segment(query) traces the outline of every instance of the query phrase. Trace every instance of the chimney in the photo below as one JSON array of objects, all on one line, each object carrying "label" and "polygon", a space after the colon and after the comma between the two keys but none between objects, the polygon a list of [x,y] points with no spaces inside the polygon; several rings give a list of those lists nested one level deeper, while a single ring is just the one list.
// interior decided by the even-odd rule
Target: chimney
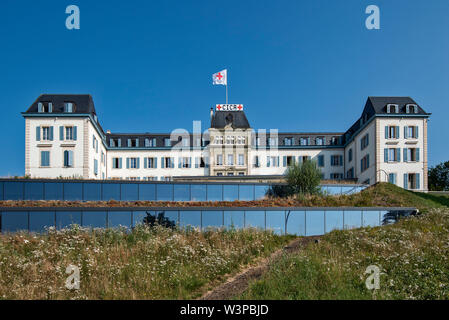
[{"label": "chimney", "polygon": [[110,130],[106,130],[108,131],[105,133],[110,134],[111,134],[111,131]]}]

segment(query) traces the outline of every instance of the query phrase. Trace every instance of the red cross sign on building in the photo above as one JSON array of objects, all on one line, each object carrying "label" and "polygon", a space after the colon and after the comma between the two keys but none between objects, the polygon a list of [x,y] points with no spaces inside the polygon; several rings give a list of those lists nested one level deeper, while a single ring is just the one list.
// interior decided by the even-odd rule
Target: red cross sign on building
[{"label": "red cross sign on building", "polygon": [[241,104],[217,104],[215,110],[218,111],[243,111],[243,105]]}]

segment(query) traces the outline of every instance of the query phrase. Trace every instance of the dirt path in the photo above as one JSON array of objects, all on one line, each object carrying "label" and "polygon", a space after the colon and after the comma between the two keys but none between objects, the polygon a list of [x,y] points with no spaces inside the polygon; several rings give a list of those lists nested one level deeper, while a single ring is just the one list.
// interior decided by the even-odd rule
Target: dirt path
[{"label": "dirt path", "polygon": [[293,253],[298,251],[303,247],[312,241],[318,240],[321,236],[311,236],[309,237],[304,237],[296,239],[283,248],[276,251],[267,258],[263,259],[258,265],[248,268],[240,272],[240,273],[229,279],[224,283],[203,295],[199,300],[224,300],[229,299],[242,293],[248,288],[250,282],[261,278],[262,275],[269,270],[271,264],[275,261],[280,258],[283,253]]}]

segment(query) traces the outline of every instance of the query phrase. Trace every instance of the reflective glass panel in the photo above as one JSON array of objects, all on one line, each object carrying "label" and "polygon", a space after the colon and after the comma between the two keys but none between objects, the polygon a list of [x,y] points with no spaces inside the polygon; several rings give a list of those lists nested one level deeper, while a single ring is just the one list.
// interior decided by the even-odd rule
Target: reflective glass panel
[{"label": "reflective glass panel", "polygon": [[173,184],[157,184],[157,200],[160,201],[173,201]]},{"label": "reflective glass panel", "polygon": [[4,191],[3,187],[4,183],[2,182],[0,182],[0,199],[3,200],[4,200],[3,195],[3,189]]},{"label": "reflective glass panel", "polygon": [[180,211],[180,225],[181,227],[185,227],[189,225],[195,227],[201,228],[201,211],[190,211],[184,210],[186,211]]},{"label": "reflective glass panel", "polygon": [[283,211],[271,211],[267,210],[266,213],[266,229],[274,231],[274,233],[279,234],[284,234],[285,228],[285,212]]},{"label": "reflective glass panel", "polygon": [[56,227],[59,229],[69,228],[72,225],[81,225],[81,212],[74,211],[70,211],[60,212],[56,211]]},{"label": "reflective glass panel", "polygon": [[190,201],[190,185],[186,184],[175,184],[174,187],[174,201]]},{"label": "reflective glass panel", "polygon": [[61,183],[44,183],[45,200],[63,200],[63,184]]},{"label": "reflective glass panel", "polygon": [[83,201],[83,183],[64,183],[64,200],[69,201]]},{"label": "reflective glass panel", "polygon": [[30,232],[34,232],[41,233],[46,231],[46,228],[55,226],[55,212],[41,211],[33,211],[31,212],[30,213],[30,223],[29,221],[30,227]]},{"label": "reflective glass panel", "polygon": [[264,199],[267,195],[268,192],[270,188],[268,185],[255,185],[255,192],[254,199],[257,200]]},{"label": "reflective glass panel", "polygon": [[37,182],[28,182],[24,184],[25,188],[25,194],[24,199],[27,200],[43,200],[44,198],[44,187],[43,183]]},{"label": "reflective glass panel", "polygon": [[250,227],[259,228],[264,230],[265,228],[265,211],[245,211],[245,227]]},{"label": "reflective glass panel", "polygon": [[202,229],[205,230],[208,228],[219,228],[223,226],[223,211],[211,211],[207,210],[209,211],[202,211]]},{"label": "reflective glass panel", "polygon": [[1,224],[2,232],[11,232],[24,231],[28,231],[28,212],[22,212],[16,211],[18,212],[3,212],[2,215],[2,219]]},{"label": "reflective glass panel", "polygon": [[288,234],[292,234],[300,236],[304,236],[305,234],[305,212],[303,211],[290,211],[289,215],[289,211],[286,212],[287,226],[287,232]]},{"label": "reflective glass panel", "polygon": [[254,200],[254,185],[239,185],[239,200],[246,201],[250,201]]},{"label": "reflective glass panel", "polygon": [[148,184],[144,183],[139,185],[139,200],[144,201],[155,201],[156,199],[156,185],[154,184]]},{"label": "reflective glass panel", "polygon": [[361,211],[344,211],[344,225],[345,229],[349,229],[362,227],[361,226]]},{"label": "reflective glass panel", "polygon": [[147,212],[145,211],[133,211],[133,227],[138,226],[136,225],[144,224],[144,220],[147,215]]},{"label": "reflective glass panel", "polygon": [[326,218],[325,217],[326,223],[326,227],[325,232],[329,232],[335,229],[340,230],[344,229],[343,228],[343,211],[327,211],[325,212]]},{"label": "reflective glass panel", "polygon": [[319,235],[323,235],[324,233],[324,212],[322,211],[306,211],[306,236]]},{"label": "reflective glass panel", "polygon": [[337,195],[341,194],[341,187],[339,186],[327,186],[327,192],[332,195]]},{"label": "reflective glass panel", "polygon": [[232,226],[237,229],[239,228],[243,228],[244,226],[244,211],[224,211],[224,224],[226,228],[231,228]]},{"label": "reflective glass panel", "polygon": [[132,223],[131,218],[131,211],[109,211],[108,214],[108,227],[111,228],[116,228],[122,226],[128,228],[130,228]]},{"label": "reflective glass panel", "polygon": [[23,183],[21,182],[11,182],[7,181],[9,182],[4,182],[4,199],[7,200],[23,200]]},{"label": "reflective glass panel", "polygon": [[363,211],[363,226],[365,227],[369,226],[371,227],[375,227],[380,225],[380,219],[379,221],[380,216],[379,211]]},{"label": "reflective glass panel", "polygon": [[222,195],[223,190],[223,188],[222,190],[223,185],[207,185],[207,200],[210,201],[222,201],[223,197],[222,199],[223,193]]},{"label": "reflective glass panel", "polygon": [[84,201],[101,201],[101,184],[97,183],[84,183]]},{"label": "reflective glass panel", "polygon": [[99,228],[105,228],[106,226],[106,219],[107,213],[104,211],[83,211],[82,222],[84,227]]},{"label": "reflective glass panel", "polygon": [[191,184],[191,200],[194,201],[205,201],[207,200],[206,195],[207,190],[206,189],[206,185]]},{"label": "reflective glass panel", "polygon": [[120,184],[118,183],[105,183],[103,184],[102,193],[103,191],[102,200],[104,201],[115,200],[119,201],[120,199]]},{"label": "reflective glass panel", "polygon": [[121,200],[124,201],[135,201],[139,200],[138,197],[138,191],[139,185],[137,184],[132,183],[128,184],[125,183],[121,184]]},{"label": "reflective glass panel", "polygon": [[223,185],[223,200],[226,201],[234,201],[239,199],[239,186],[237,185]]}]

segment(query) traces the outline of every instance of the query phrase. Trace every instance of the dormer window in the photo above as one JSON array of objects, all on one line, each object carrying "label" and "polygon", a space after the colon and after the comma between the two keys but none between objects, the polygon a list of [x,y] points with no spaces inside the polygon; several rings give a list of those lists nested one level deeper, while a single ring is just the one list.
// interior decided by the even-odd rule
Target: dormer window
[{"label": "dormer window", "polygon": [[387,113],[399,113],[399,106],[396,104],[388,104],[387,107]]},{"label": "dormer window", "polygon": [[117,138],[113,138],[115,139],[110,139],[110,147],[121,147],[121,139]]},{"label": "dormer window", "polygon": [[51,102],[47,103],[47,106],[45,106],[45,104],[41,102],[39,102],[38,105],[38,112],[41,113],[52,112],[53,107]]},{"label": "dormer window", "polygon": [[67,103],[64,103],[64,112],[67,113],[72,113],[73,111],[73,103],[69,102],[65,102]]},{"label": "dormer window", "polygon": [[139,147],[139,139],[137,138],[133,138],[135,139],[128,139],[128,147]]},{"label": "dormer window", "polygon": [[417,114],[418,112],[418,106],[415,104],[407,104],[406,107],[406,113],[413,113]]}]

